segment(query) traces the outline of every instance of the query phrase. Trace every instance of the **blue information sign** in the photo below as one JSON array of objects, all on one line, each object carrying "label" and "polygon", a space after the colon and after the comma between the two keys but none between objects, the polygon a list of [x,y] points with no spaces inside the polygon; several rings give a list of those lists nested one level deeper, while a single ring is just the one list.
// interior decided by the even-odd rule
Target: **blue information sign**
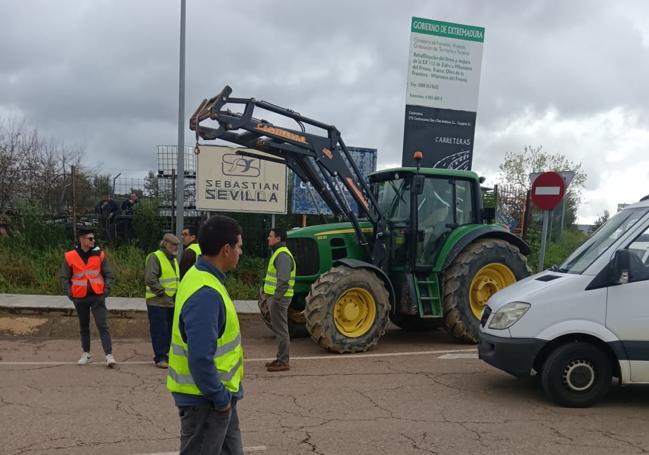
[{"label": "blue information sign", "polygon": [[[292,213],[297,214],[318,214],[331,215],[332,213],[315,189],[308,183],[302,182],[300,178],[295,174],[293,174],[292,209]],[[347,147],[359,170],[362,176],[367,180],[368,175],[376,170],[377,154],[377,150],[371,148]],[[344,192],[352,210],[357,213],[357,205],[341,181],[340,186]]]}]

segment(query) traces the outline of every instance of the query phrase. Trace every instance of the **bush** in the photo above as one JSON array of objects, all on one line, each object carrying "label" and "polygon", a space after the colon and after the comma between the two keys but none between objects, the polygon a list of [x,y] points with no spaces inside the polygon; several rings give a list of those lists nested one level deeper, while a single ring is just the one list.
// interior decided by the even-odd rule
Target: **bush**
[{"label": "bush", "polygon": [[162,223],[159,214],[159,201],[156,199],[145,199],[138,203],[139,207],[134,211],[133,220],[133,225],[138,241],[139,247],[144,251],[154,251],[158,248],[160,240],[162,237]]},{"label": "bush", "polygon": [[[565,229],[558,241],[547,243],[544,259],[544,269],[556,265],[563,263],[568,256],[588,238],[586,234],[579,231],[569,229]],[[534,232],[530,235],[529,240],[531,252],[528,258],[528,264],[535,272],[538,267],[538,263],[540,247],[540,232]]]},{"label": "bush", "polygon": [[[55,247],[45,245],[43,249],[31,248],[10,238],[0,238],[0,292],[7,293],[62,295],[62,290],[59,281],[60,268],[64,259],[64,252],[70,247],[62,245]],[[114,277],[114,285],[110,295],[120,297],[144,297],[144,269],[146,253],[134,245],[124,245],[106,249],[105,254]],[[266,268],[266,259],[243,256],[236,271],[228,274],[226,285],[232,299],[256,299]]]},{"label": "bush", "polygon": [[61,244],[65,242],[65,225],[52,219],[46,220],[43,216],[43,212],[42,208],[32,203],[22,204],[18,211],[19,215],[16,232],[12,238],[12,242],[31,249],[44,249],[52,246]]},{"label": "bush", "polygon": [[[72,248],[72,226],[63,220],[59,222],[45,216],[38,205],[30,203],[21,206],[11,238],[0,237],[0,293],[46,294],[61,295],[63,291],[59,283],[59,273],[64,257],[64,252]],[[111,295],[122,297],[144,297],[144,268],[146,254],[157,250],[162,236],[162,220],[159,214],[159,201],[155,199],[141,199],[133,216],[133,226],[138,240],[131,243],[106,246],[101,240],[98,245],[104,250],[115,279]],[[244,245],[245,251],[236,270],[228,274],[226,285],[233,299],[256,299],[266,270],[267,258],[255,257],[268,254],[266,238],[270,225],[271,216],[259,214],[234,214],[244,228]],[[298,223],[300,216],[277,216],[276,225],[289,228]],[[96,229],[96,236],[102,233],[103,229]],[[91,221],[85,220],[84,224],[91,225]]]},{"label": "bush", "polygon": [[109,261],[109,265],[114,276],[114,284],[111,290],[111,294],[115,296],[126,297],[144,297],[145,290],[144,277],[144,270],[146,254],[140,249],[132,245],[128,245],[105,251]]}]

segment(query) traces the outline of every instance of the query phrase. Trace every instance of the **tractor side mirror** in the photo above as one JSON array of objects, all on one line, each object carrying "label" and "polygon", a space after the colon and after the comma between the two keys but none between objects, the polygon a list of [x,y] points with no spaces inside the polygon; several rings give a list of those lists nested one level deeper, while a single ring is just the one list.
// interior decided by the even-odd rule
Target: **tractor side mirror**
[{"label": "tractor side mirror", "polygon": [[422,175],[418,174],[413,177],[412,189],[413,193],[418,194],[418,195],[423,193],[425,182],[425,177]]},{"label": "tractor side mirror", "polygon": [[486,207],[482,209],[482,218],[483,222],[490,223],[494,220],[495,220],[496,215],[496,211],[495,207]]}]

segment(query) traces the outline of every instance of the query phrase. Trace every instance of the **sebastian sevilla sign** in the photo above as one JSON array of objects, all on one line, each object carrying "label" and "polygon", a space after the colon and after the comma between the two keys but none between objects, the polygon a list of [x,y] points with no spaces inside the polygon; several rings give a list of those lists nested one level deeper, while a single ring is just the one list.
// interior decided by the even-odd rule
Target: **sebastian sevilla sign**
[{"label": "sebastian sevilla sign", "polygon": [[257,155],[264,155],[256,150],[238,149],[225,146],[218,146],[198,145],[199,152],[197,160],[197,190],[196,205],[198,209],[212,211],[245,212],[287,214],[287,173],[285,165],[237,154],[238,150],[249,151]]}]

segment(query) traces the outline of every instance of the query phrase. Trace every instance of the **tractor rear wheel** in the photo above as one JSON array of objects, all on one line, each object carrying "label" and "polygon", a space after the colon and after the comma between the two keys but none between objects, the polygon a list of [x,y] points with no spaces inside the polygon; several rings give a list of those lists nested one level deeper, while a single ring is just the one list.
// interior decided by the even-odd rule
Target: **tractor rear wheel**
[{"label": "tractor rear wheel", "polygon": [[[305,325],[305,320],[303,312],[295,310],[289,306],[288,311],[288,323],[289,335],[291,339],[308,337],[309,335]],[[262,293],[259,297],[258,304],[262,320],[268,328],[272,330],[270,314],[269,300],[268,296]]]},{"label": "tractor rear wheel", "polygon": [[470,244],[452,263],[445,271],[443,280],[444,308],[444,317],[445,323],[454,337],[465,341],[474,343],[478,341],[480,319],[482,311],[491,295],[521,279],[529,275],[526,259],[515,246],[506,241],[498,239],[483,239]]},{"label": "tractor rear wheel", "polygon": [[355,269],[345,266],[337,266],[320,276],[312,286],[306,300],[306,327],[313,340],[323,348],[337,353],[360,352],[365,351],[376,345],[380,337],[384,334],[390,308],[389,295],[383,280],[370,270],[364,269]]}]

